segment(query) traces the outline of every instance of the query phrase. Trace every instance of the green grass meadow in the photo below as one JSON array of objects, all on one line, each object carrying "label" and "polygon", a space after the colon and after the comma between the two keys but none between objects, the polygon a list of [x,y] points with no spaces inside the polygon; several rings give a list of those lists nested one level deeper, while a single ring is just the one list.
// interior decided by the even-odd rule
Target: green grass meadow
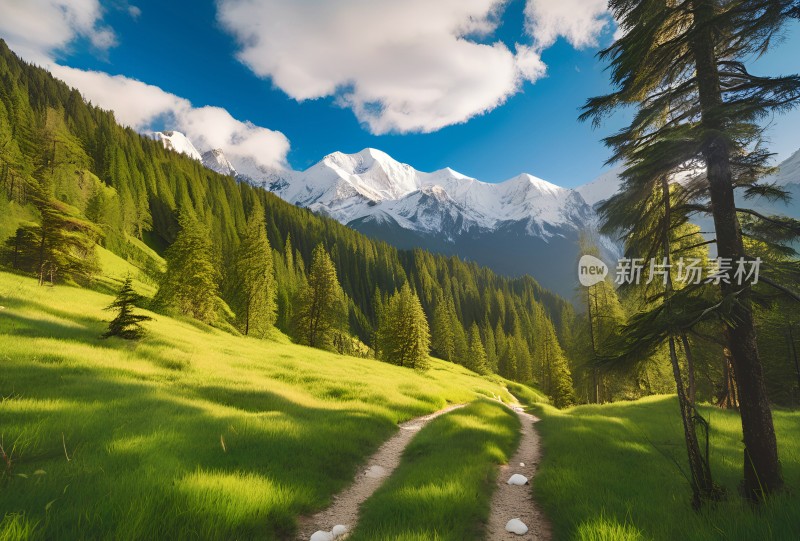
[{"label": "green grass meadow", "polygon": [[405,450],[400,466],[395,472],[362,507],[359,524],[348,541],[466,541],[483,539],[498,465],[506,463],[518,444],[520,423],[515,413],[495,401],[483,399],[434,420],[417,435]]},{"label": "green grass meadow", "polygon": [[687,471],[677,399],[671,396],[656,396],[634,402],[584,406],[561,411],[545,405],[534,406],[534,412],[543,419],[537,424],[543,446],[543,458],[534,485],[534,493],[552,522],[556,539],[588,541],[679,540],[792,541],[800,538],[800,413],[776,410],[774,416],[787,490],[759,509],[752,509],[738,494],[737,487],[742,475],[741,424],[737,413],[710,407],[701,408],[711,425],[711,462],[714,479],[727,490],[727,498],[697,513],[690,507],[690,488],[675,462]]},{"label": "green grass meadow", "polygon": [[[138,343],[99,339],[111,315],[103,309],[112,299],[104,293],[69,287],[39,287],[33,279],[0,272],[0,435],[5,452],[11,457],[11,468],[0,462],[0,539],[282,539],[293,534],[296,516],[319,509],[351,481],[361,462],[397,430],[396,423],[456,403],[470,402],[481,396],[510,398],[498,381],[479,377],[457,365],[434,360],[429,371],[422,373],[370,360],[344,357],[291,344],[279,334],[273,342],[242,338],[196,323],[153,314],[147,337]],[[484,423],[461,415],[442,422]],[[509,443],[491,443],[497,454]]]}]

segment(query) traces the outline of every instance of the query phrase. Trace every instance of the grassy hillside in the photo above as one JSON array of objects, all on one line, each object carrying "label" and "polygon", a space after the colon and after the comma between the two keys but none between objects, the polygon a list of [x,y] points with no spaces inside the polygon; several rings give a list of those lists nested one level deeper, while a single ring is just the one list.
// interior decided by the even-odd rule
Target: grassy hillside
[{"label": "grassy hillside", "polygon": [[535,410],[542,420],[537,426],[543,441],[543,460],[535,484],[535,493],[553,523],[556,538],[585,541],[682,540],[800,540],[800,497],[796,492],[800,484],[800,412],[773,411],[787,490],[785,494],[774,498],[760,510],[752,510],[737,493],[737,485],[742,476],[742,433],[738,413],[703,407],[703,414],[711,423],[711,465],[716,481],[727,489],[727,499],[697,514],[690,508],[690,487],[678,470],[679,466],[688,473],[676,398],[659,396],[628,403],[576,407],[562,412],[539,404]]},{"label": "grassy hillside", "polygon": [[[98,339],[111,315],[102,309],[112,300],[107,294],[70,287],[40,287],[30,278],[0,272],[0,436],[11,465],[0,462],[0,507],[5,513],[0,524],[0,539],[22,537],[67,539],[88,538],[141,539],[167,538],[238,539],[277,539],[294,530],[294,517],[322,506],[354,476],[357,466],[396,430],[396,422],[481,396],[509,396],[499,384],[454,365],[434,360],[430,371],[420,373],[375,361],[343,357],[290,344],[279,334],[273,342],[236,337],[191,321],[181,321],[154,314],[147,337],[139,343]],[[124,274],[127,263],[109,256],[105,264]]]}]

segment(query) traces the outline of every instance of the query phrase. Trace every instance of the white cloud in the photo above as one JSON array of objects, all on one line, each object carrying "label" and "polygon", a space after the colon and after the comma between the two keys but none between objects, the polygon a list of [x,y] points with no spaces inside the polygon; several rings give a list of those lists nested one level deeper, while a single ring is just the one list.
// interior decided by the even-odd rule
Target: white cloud
[{"label": "white cloud", "polygon": [[526,30],[533,37],[535,46],[540,49],[551,47],[560,36],[566,38],[570,44],[577,48],[583,48],[597,45],[600,34],[611,22],[607,0],[528,0],[525,8],[526,24]]},{"label": "white cloud", "polygon": [[0,17],[0,33],[12,49],[27,60],[41,64],[45,63],[57,51],[63,49],[76,38],[86,38],[96,47],[101,50],[106,50],[116,44],[116,37],[113,31],[102,23],[102,9],[98,0],[3,0],[2,17]]},{"label": "white cloud", "polygon": [[[0,33],[14,51],[24,59],[44,66],[56,76],[81,91],[85,98],[97,105],[113,111],[118,121],[141,131],[147,131],[156,123],[161,122],[170,129],[182,131],[201,149],[222,148],[235,165],[238,159],[252,161],[265,167],[285,167],[290,142],[282,133],[237,120],[224,109],[211,106],[195,108],[189,101],[154,86],[121,75],[113,76],[103,72],[82,70],[57,64],[53,59],[56,52],[62,50],[81,37],[89,39],[95,47],[105,50],[117,44],[114,32],[103,24],[101,7],[97,0],[3,0],[3,15],[0,19]],[[136,6],[128,5],[127,10],[131,16],[136,17],[142,12]]]},{"label": "white cloud", "polygon": [[536,50],[520,46],[515,53],[502,43],[480,43],[469,38],[490,36],[496,27],[505,0],[341,0],[336,2],[284,0],[218,0],[218,19],[223,26],[235,36],[241,47],[237,57],[258,76],[271,79],[276,86],[298,101],[334,96],[340,104],[351,108],[373,133],[431,131],[462,122],[497,107],[518,90],[525,79],[534,80],[544,75],[545,69]]},{"label": "white cloud", "polygon": [[137,19],[141,16],[142,12],[140,8],[134,5],[129,5],[127,9],[129,14],[133,19]]},{"label": "white cloud", "polygon": [[259,165],[267,167],[285,167],[287,154],[290,146],[287,138],[281,133],[234,119],[224,108],[209,106],[196,108],[187,100],[165,91],[158,87],[122,76],[112,76],[102,72],[82,70],[54,64],[47,66],[57,77],[80,90],[86,99],[99,106],[112,110],[119,122],[141,131],[147,130],[155,123],[162,122],[171,128],[183,132],[199,149],[221,148],[233,163],[250,159]]}]

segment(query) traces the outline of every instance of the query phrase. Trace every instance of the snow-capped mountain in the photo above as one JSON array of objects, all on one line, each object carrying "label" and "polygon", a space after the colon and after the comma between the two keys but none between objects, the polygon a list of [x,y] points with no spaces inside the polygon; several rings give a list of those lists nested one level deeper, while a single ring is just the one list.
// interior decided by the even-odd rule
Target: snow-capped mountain
[{"label": "snow-capped mountain", "polygon": [[183,133],[176,131],[164,131],[160,132],[153,132],[149,135],[155,139],[161,141],[165,148],[184,154],[198,161],[202,161],[201,154]]},{"label": "snow-capped mountain", "polygon": [[568,296],[574,293],[574,267],[578,257],[578,237],[583,232],[592,229],[596,221],[594,212],[577,191],[560,187],[528,174],[522,174],[500,183],[483,182],[447,168],[432,172],[423,172],[395,160],[384,152],[369,148],[354,154],[332,153],[305,171],[271,172],[265,178],[257,173],[249,176],[250,181],[262,184],[285,200],[333,218],[355,229],[403,248],[423,248],[470,259],[508,275],[531,274],[546,287]]},{"label": "snow-capped mountain", "polygon": [[221,149],[213,149],[203,153],[201,159],[204,166],[214,171],[223,175],[236,176],[237,172],[234,166],[227,158]]},{"label": "snow-capped mountain", "polygon": [[559,235],[560,227],[578,228],[589,218],[590,210],[576,191],[562,188],[530,175],[523,174],[498,184],[487,183],[461,174],[448,168],[429,173],[419,171],[375,149],[365,149],[355,154],[332,153],[306,171],[290,173],[280,182],[270,182],[270,189],[287,201],[328,215],[345,224],[371,222],[380,223],[394,222],[404,229],[423,234],[445,234],[450,240],[459,235],[479,231],[491,231],[509,222],[524,222],[530,234],[546,239]]}]

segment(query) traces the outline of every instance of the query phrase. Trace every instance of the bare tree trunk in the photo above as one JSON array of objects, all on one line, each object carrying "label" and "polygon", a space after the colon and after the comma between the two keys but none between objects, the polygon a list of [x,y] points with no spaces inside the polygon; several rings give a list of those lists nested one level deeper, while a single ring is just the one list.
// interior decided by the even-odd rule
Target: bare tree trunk
[{"label": "bare tree trunk", "polygon": [[726,409],[734,409],[738,410],[739,405],[737,396],[735,378],[733,368],[728,349],[724,347],[723,352],[723,364],[724,386],[717,405],[721,408]]},{"label": "bare tree trunk", "polygon": [[790,350],[791,354],[793,358],[797,376],[798,380],[798,391],[800,394],[800,362],[798,358],[797,350],[793,335],[793,322],[788,327],[788,334]]},{"label": "bare tree trunk", "polygon": [[[699,509],[704,501],[719,499],[720,491],[714,484],[707,455],[702,456],[698,442],[695,419],[705,423],[695,412],[693,390],[691,399],[686,396],[675,344],[675,338],[670,334],[669,339],[669,350],[681,415],[690,470],[693,496],[692,502],[693,508]],[[666,274],[664,302],[668,313],[672,295],[673,287],[671,271],[671,247],[670,240],[671,218],[671,197],[668,177],[663,176],[660,180],[664,212],[664,225],[661,232],[662,236],[662,245]],[[684,349],[687,356],[687,364],[693,369],[686,335],[682,332],[681,337],[684,342]],[[694,384],[694,374],[690,378],[690,390]]]},{"label": "bare tree trunk", "polygon": [[598,370],[595,364],[596,360],[596,345],[594,333],[594,323],[592,314],[591,293],[591,286],[587,290],[587,309],[592,351],[592,376],[593,400],[595,404],[599,403]]},{"label": "bare tree trunk", "polygon": [[719,498],[719,491],[714,485],[709,466],[701,452],[697,437],[694,421],[694,411],[685,394],[680,368],[677,356],[674,338],[670,336],[669,340],[670,358],[676,386],[688,457],[691,479],[691,484],[693,496],[692,503],[693,509],[699,509],[703,502]]},{"label": "bare tree trunk", "polygon": [[692,405],[696,404],[696,383],[694,359],[690,344],[687,336],[685,332],[681,332],[681,340],[687,362],[688,392],[688,399]]},{"label": "bare tree trunk", "polygon": [[[750,288],[748,284],[735,285],[729,272],[729,283],[721,282],[722,296],[737,295],[738,307],[734,309],[735,326],[726,323],[724,333],[731,353],[738,389],[744,441],[744,491],[747,497],[756,501],[762,500],[766,495],[779,489],[783,483],[773,422],[756,341],[756,334],[750,302]],[[723,102],[714,43],[712,20],[715,16],[715,0],[691,0],[696,29],[691,44],[696,66],[696,72],[702,119],[701,125],[706,134],[703,151],[706,160],[711,206],[715,227],[719,257],[736,261],[745,255],[735,204],[730,163],[730,150],[723,132],[725,128],[720,113]]]}]

